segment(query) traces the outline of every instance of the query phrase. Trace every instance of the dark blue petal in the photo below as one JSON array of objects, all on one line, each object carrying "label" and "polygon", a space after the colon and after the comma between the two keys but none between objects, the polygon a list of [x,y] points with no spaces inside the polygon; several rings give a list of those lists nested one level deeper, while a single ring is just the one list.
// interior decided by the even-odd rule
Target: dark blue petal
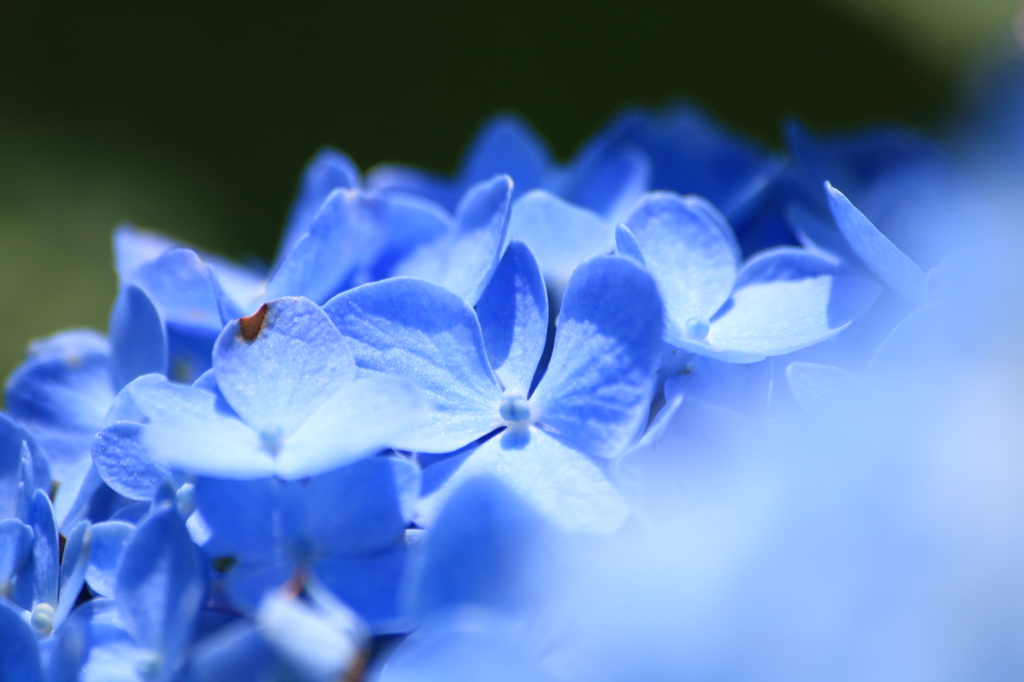
[{"label": "dark blue petal", "polygon": [[476,309],[490,363],[506,390],[518,391],[526,397],[544,350],[548,327],[548,299],[540,269],[529,248],[517,239],[510,244],[494,276],[477,305]]},{"label": "dark blue petal", "polygon": [[508,232],[509,239],[519,239],[527,244],[536,257],[544,276],[554,285],[564,288],[573,270],[583,261],[591,257],[608,254],[614,250],[613,223],[604,220],[591,210],[572,205],[543,190],[535,190],[524,195],[513,205]]},{"label": "dark blue petal", "polygon": [[638,147],[612,148],[588,150],[577,160],[561,184],[559,194],[574,204],[590,209],[603,216],[611,225],[625,219],[629,215],[640,196],[650,188],[651,164],[649,158]]},{"label": "dark blue petal", "polygon": [[243,481],[202,477],[195,481],[196,504],[204,520],[216,538],[218,546],[223,548],[238,560],[259,564],[272,561],[280,530],[277,518],[279,503],[278,482],[269,478]]},{"label": "dark blue petal", "polygon": [[616,254],[633,260],[639,265],[646,268],[646,263],[644,259],[643,253],[635,236],[623,223],[616,226],[615,235],[616,246],[615,249]]},{"label": "dark blue petal", "polygon": [[690,336],[706,333],[708,321],[729,297],[735,281],[739,250],[731,229],[716,209],[699,197],[685,197],[665,192],[657,192],[646,196],[626,222],[641,250],[646,267],[657,281],[665,305],[667,321],[665,332],[667,342],[677,345]]},{"label": "dark blue petal", "polygon": [[395,374],[409,379],[421,387],[435,408],[424,425],[409,432],[393,446],[403,449],[439,453],[450,452],[490,432],[501,423],[498,414],[501,393],[487,357],[481,330],[474,311],[459,297],[436,285],[413,278],[398,278],[362,286],[339,295],[324,306],[324,310],[348,341],[362,375]]},{"label": "dark blue petal", "polygon": [[914,306],[924,304],[926,295],[926,279],[923,270],[887,239],[839,190],[826,183],[826,188],[833,217],[852,249],[875,274],[898,294]]},{"label": "dark blue petal", "polygon": [[458,184],[446,177],[416,167],[399,164],[382,164],[371,169],[367,174],[365,187],[375,191],[413,195],[426,198],[450,211],[454,210],[460,195]]},{"label": "dark blue petal", "polygon": [[248,615],[254,614],[258,608],[261,601],[267,594],[288,582],[296,572],[296,566],[290,561],[278,560],[271,563],[241,563],[233,567],[228,575],[226,587],[228,597],[233,607]]},{"label": "dark blue petal", "polygon": [[305,509],[304,531],[323,556],[353,556],[373,553],[398,543],[411,520],[420,491],[420,470],[406,459],[388,457],[366,459],[313,478],[302,484],[301,498]]},{"label": "dark blue petal", "polygon": [[143,425],[126,421],[119,421],[104,428],[97,434],[92,446],[92,459],[97,471],[108,486],[118,493],[132,500],[151,500],[157,487],[163,482],[171,480],[171,473],[169,468],[153,460],[142,441]]},{"label": "dark blue petal", "polygon": [[241,418],[258,431],[277,430],[281,437],[295,431],[304,420],[341,386],[352,381],[355,376],[355,362],[344,339],[321,309],[306,298],[284,298],[269,302],[250,323],[258,325],[250,332],[243,331],[241,320],[227,325],[217,341],[214,351],[214,368],[219,390]]},{"label": "dark blue petal", "polygon": [[461,200],[455,214],[456,229],[449,234],[419,248],[397,264],[392,274],[396,276],[415,276],[441,285],[465,299],[471,305],[475,305],[497,267],[505,242],[509,219],[512,191],[512,181],[503,175],[479,183],[469,188]]},{"label": "dark blue petal", "polygon": [[9,605],[0,601],[0,662],[0,679],[13,682],[42,682],[43,677],[38,646],[33,631]]},{"label": "dark blue petal", "polygon": [[745,264],[738,277],[736,288],[728,304],[712,322],[704,344],[688,343],[684,346],[689,350],[734,362],[749,362],[787,353],[813,345],[839,333],[873,304],[882,290],[874,281],[845,274],[833,260],[802,249],[790,247],[778,247],[760,253]]},{"label": "dark blue petal", "polygon": [[92,539],[85,578],[91,590],[98,595],[104,597],[114,597],[118,568],[125,549],[135,533],[135,526],[121,521],[100,522],[92,526]]},{"label": "dark blue petal", "polygon": [[550,153],[544,143],[520,117],[506,114],[493,117],[477,134],[463,162],[460,174],[462,182],[467,185],[501,174],[509,175],[515,183],[516,196],[542,185],[550,160]]},{"label": "dark blue petal", "polygon": [[148,373],[166,374],[168,366],[168,341],[163,319],[154,303],[142,289],[133,284],[121,288],[112,310],[109,325],[112,350],[111,360],[111,376],[114,388],[118,391],[134,379]]},{"label": "dark blue petal", "polygon": [[514,613],[535,608],[548,576],[543,571],[545,562],[553,559],[556,536],[536,511],[493,478],[482,476],[468,480],[448,500],[426,538],[423,558],[415,589],[415,614],[422,622],[445,611],[473,605]]},{"label": "dark blue petal", "polygon": [[197,682],[271,682],[278,679],[286,679],[284,671],[270,647],[256,630],[253,623],[246,621],[239,621],[220,629],[196,644],[192,652],[190,669]]},{"label": "dark blue petal", "polygon": [[[12,517],[18,513],[19,493],[19,486],[24,480],[29,486],[25,492],[30,494],[32,487],[42,487],[49,488],[49,478],[45,460],[31,436],[5,414],[0,411],[0,519]],[[37,461],[45,466],[39,467]]]},{"label": "dark blue petal", "polygon": [[408,631],[408,618],[401,607],[400,591],[406,563],[406,549],[402,545],[374,554],[356,557],[329,557],[316,561],[312,568],[314,575],[338,598],[353,609],[378,634]]},{"label": "dark blue petal", "polygon": [[166,323],[188,329],[219,331],[222,325],[214,289],[212,270],[195,252],[184,248],[175,248],[167,251],[154,260],[144,264],[134,272],[131,281],[143,288],[160,311]]},{"label": "dark blue petal", "polygon": [[63,482],[70,467],[84,456],[95,433],[103,422],[103,416],[114,397],[111,375],[109,343],[101,336],[89,329],[61,333],[30,346],[28,359],[11,374],[6,387],[6,404],[12,415],[30,430],[50,460],[55,478]]},{"label": "dark blue petal", "polygon": [[309,162],[303,170],[296,196],[292,204],[278,251],[278,258],[286,256],[298,240],[307,232],[314,217],[333,190],[358,188],[360,182],[358,168],[348,156],[334,149],[327,147],[320,150]]},{"label": "dark blue petal", "polygon": [[[464,482],[482,475],[492,476],[544,516],[554,525],[566,530],[593,533],[609,533],[620,527],[630,513],[628,507],[597,464],[584,454],[567,447],[550,435],[537,429],[530,429],[528,442],[495,436],[478,447],[427,468],[424,473],[425,491],[433,490],[419,502],[417,522],[423,525],[432,525],[445,503]],[[442,479],[440,485],[434,480],[427,486],[428,479]]]},{"label": "dark blue petal", "polygon": [[193,625],[206,594],[205,568],[199,551],[193,543],[176,508],[167,507],[152,514],[137,530],[122,556],[116,578],[115,597],[118,614],[125,624],[125,628],[139,645],[157,652],[168,666],[176,662],[177,655],[190,639]]},{"label": "dark blue petal", "polygon": [[615,457],[623,452],[646,417],[655,379],[655,370],[660,359],[663,310],[655,283],[650,275],[628,258],[603,256],[584,262],[572,275],[564,298],[549,366],[530,401],[534,418],[551,428],[554,436],[571,447],[592,456]]}]

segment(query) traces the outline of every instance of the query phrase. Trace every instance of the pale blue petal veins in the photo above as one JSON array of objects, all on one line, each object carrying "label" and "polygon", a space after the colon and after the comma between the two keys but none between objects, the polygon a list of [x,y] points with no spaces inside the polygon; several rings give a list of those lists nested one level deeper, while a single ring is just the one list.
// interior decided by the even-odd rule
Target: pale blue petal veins
[{"label": "pale blue petal veins", "polygon": [[442,480],[419,502],[417,522],[422,525],[431,526],[447,501],[464,482],[479,476],[492,476],[550,521],[555,526],[565,530],[592,533],[610,533],[620,527],[629,515],[629,509],[600,466],[584,454],[567,447],[545,432],[531,427],[528,441],[524,444],[521,439],[507,439],[498,434],[475,449],[441,462],[425,470],[425,479],[433,474],[432,469],[436,467],[443,471]]},{"label": "pale blue petal veins", "polygon": [[362,286],[339,295],[325,305],[324,310],[348,341],[362,376],[389,374],[404,377],[419,385],[434,408],[423,425],[411,429],[392,445],[401,449],[437,453],[450,452],[486,434],[502,423],[498,414],[501,392],[488,360],[480,326],[473,310],[459,297],[436,285],[414,278],[396,278]]},{"label": "pale blue petal veins", "polygon": [[840,332],[873,304],[882,290],[874,281],[843,273],[832,260],[801,249],[779,247],[761,253],[746,263],[737,280],[737,288],[729,302],[712,321],[704,348],[694,343],[684,346],[689,350],[732,362],[749,362],[787,353],[818,343]]},{"label": "pale blue petal veins", "polygon": [[348,345],[323,311],[310,300],[298,297],[278,299],[268,303],[262,320],[256,315],[253,324],[260,323],[254,337],[245,338],[240,320],[227,325],[215,344],[213,362],[217,384],[224,397],[241,418],[258,431],[277,429],[282,436],[295,431],[340,385],[351,382],[355,375],[355,364]]},{"label": "pale blue petal veins", "polygon": [[121,288],[112,310],[109,323],[111,347],[111,376],[114,388],[118,391],[138,376],[151,373],[166,374],[168,367],[168,340],[163,317],[150,297],[137,285],[128,285]]},{"label": "pale blue petal veins", "polygon": [[135,403],[151,422],[142,429],[142,444],[158,462],[201,475],[252,478],[271,475],[275,472],[274,458],[263,448],[258,434],[234,415],[218,396],[200,389],[166,383],[133,385],[132,390]]},{"label": "pale blue petal veins", "polygon": [[887,285],[912,305],[922,305],[926,300],[926,277],[924,271],[889,240],[840,192],[826,182],[826,190],[834,219],[853,250],[868,267]]},{"label": "pale blue petal veins", "polygon": [[505,242],[508,225],[512,192],[512,180],[503,175],[479,183],[469,188],[461,200],[455,214],[456,229],[447,235],[420,247],[398,263],[392,272],[393,276],[414,276],[441,285],[464,299],[471,305],[475,305],[498,265]]},{"label": "pale blue petal veins", "polygon": [[611,253],[614,249],[614,223],[605,220],[591,210],[573,205],[544,190],[534,190],[524,195],[513,204],[507,238],[524,241],[535,256],[544,275],[563,288],[575,267],[588,258]]},{"label": "pale blue petal veins", "polygon": [[510,243],[494,276],[477,305],[476,310],[490,363],[506,390],[516,390],[526,397],[543,353],[548,329],[548,300],[544,282],[537,263],[528,247],[517,239]]},{"label": "pale blue petal veins", "polygon": [[428,421],[430,413],[428,400],[414,383],[399,377],[377,376],[362,379],[342,386],[328,398],[292,433],[285,437],[275,463],[275,473],[286,479],[303,478],[319,474],[374,454],[403,440],[407,432],[415,430]]},{"label": "pale blue petal veins", "polygon": [[655,282],[650,275],[629,259],[613,256],[602,256],[583,263],[572,275],[562,304],[550,365],[530,401],[535,419],[550,427],[554,436],[571,447],[592,456],[615,457],[622,453],[646,417],[655,382],[655,370],[660,359],[663,309]]},{"label": "pale blue petal veins", "polygon": [[707,322],[729,297],[735,281],[739,252],[732,230],[718,211],[701,198],[692,196],[683,197],[669,192],[654,192],[643,198],[626,223],[642,253],[646,267],[656,280],[663,299],[669,324],[665,331],[671,336],[668,340],[675,343],[678,336],[687,334],[688,322]]}]

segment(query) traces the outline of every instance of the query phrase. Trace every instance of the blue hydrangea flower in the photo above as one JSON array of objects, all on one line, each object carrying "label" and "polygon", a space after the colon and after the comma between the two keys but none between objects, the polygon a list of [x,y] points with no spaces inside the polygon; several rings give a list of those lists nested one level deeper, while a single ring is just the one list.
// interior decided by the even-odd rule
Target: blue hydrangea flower
[{"label": "blue hydrangea flower", "polygon": [[808,250],[780,247],[761,252],[740,265],[740,250],[731,229],[719,212],[702,199],[661,192],[648,195],[616,234],[617,250],[643,264],[656,279],[666,307],[665,340],[676,347],[730,362],[751,362],[796,351],[836,335],[873,304],[881,290],[873,281],[847,273],[842,263]]},{"label": "blue hydrangea flower", "polygon": [[616,257],[596,257],[577,268],[567,287],[549,363],[541,378],[537,373],[546,343],[548,310],[544,284],[535,260],[527,247],[513,241],[475,312],[460,299],[422,280],[398,278],[364,286],[339,295],[326,304],[325,311],[349,341],[362,375],[399,374],[418,383],[435,406],[430,419],[402,433],[394,446],[415,452],[442,453],[472,446],[427,471],[429,494],[420,505],[421,520],[428,524],[443,501],[465,478],[490,473],[565,527],[605,532],[620,526],[628,512],[597,462],[619,456],[644,423],[654,385],[653,371],[659,355],[662,307],[652,278],[631,261]]},{"label": "blue hydrangea flower", "polygon": [[424,407],[416,388],[406,380],[388,377],[356,380],[356,366],[347,343],[322,310],[304,298],[281,298],[265,304],[256,315],[229,323],[218,337],[213,354],[213,377],[218,391],[161,382],[136,382],[131,389],[132,402],[150,422],[144,426],[142,441],[155,460],[195,474],[243,478],[277,475],[288,478],[306,477],[373,454],[390,445],[420,420]]}]

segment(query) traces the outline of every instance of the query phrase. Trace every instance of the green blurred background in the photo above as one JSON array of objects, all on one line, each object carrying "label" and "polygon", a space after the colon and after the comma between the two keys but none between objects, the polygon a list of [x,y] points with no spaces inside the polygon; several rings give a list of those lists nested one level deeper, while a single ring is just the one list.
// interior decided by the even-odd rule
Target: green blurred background
[{"label": "green blurred background", "polygon": [[110,264],[109,231],[119,221],[130,221],[233,256],[270,257],[301,166],[320,144],[331,144],[347,152],[364,168],[396,159],[450,172],[475,127],[495,109],[518,109],[545,135],[558,154],[565,158],[604,120],[627,102],[657,103],[679,94],[696,100],[729,124],[775,145],[782,117],[797,114],[815,128],[826,129],[880,120],[902,120],[926,127],[953,100],[967,62],[984,46],[1004,39],[1018,0],[768,0],[646,3],[378,2],[367,3],[153,2],[0,3],[0,373],[6,375],[21,359],[26,340],[71,326],[104,327],[116,284]]}]

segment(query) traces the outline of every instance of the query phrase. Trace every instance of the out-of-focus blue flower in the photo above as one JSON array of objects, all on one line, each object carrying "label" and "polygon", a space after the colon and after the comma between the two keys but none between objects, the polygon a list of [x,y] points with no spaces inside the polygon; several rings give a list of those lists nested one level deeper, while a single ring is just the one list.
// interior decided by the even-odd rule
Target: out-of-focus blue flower
[{"label": "out-of-focus blue flower", "polygon": [[131,389],[132,400],[149,422],[143,430],[143,442],[155,460],[198,474],[243,478],[277,475],[288,478],[306,477],[370,455],[390,445],[421,419],[423,405],[416,388],[404,379],[386,377],[356,380],[356,366],[347,343],[321,309],[305,298],[281,298],[265,304],[256,315],[229,323],[217,339],[213,355],[213,370],[217,391],[160,382],[136,382]]},{"label": "out-of-focus blue flower", "polygon": [[[332,299],[324,309],[350,343],[362,375],[399,374],[420,384],[435,406],[430,420],[404,432],[394,446],[415,452],[444,453],[471,446],[427,470],[427,495],[421,504],[420,519],[428,524],[441,504],[462,481],[483,473],[493,475],[565,528],[611,531],[624,521],[627,510],[605,476],[597,460],[620,455],[644,422],[654,385],[653,369],[658,359],[662,312],[660,300],[651,277],[629,260],[616,257],[593,258],[576,269],[567,287],[549,365],[533,389],[547,334],[547,299],[537,263],[524,245],[513,242],[475,312],[447,291],[419,280],[399,278],[357,288]],[[473,442],[493,434],[480,445]]]}]

